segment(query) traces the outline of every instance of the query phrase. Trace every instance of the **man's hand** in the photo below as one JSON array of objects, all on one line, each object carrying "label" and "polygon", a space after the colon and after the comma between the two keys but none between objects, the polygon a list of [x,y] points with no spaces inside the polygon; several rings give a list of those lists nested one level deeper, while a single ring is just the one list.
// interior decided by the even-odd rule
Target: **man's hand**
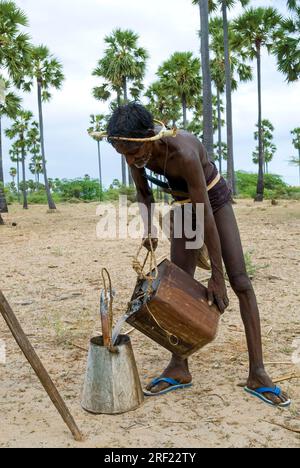
[{"label": "man's hand", "polygon": [[143,239],[143,245],[150,253],[151,251],[151,243],[154,252],[157,248],[158,244],[158,238],[152,237],[147,237]]},{"label": "man's hand", "polygon": [[208,302],[210,306],[214,303],[217,305],[222,315],[229,304],[229,300],[227,294],[226,286],[224,278],[221,276],[217,278],[212,276],[208,284]]}]

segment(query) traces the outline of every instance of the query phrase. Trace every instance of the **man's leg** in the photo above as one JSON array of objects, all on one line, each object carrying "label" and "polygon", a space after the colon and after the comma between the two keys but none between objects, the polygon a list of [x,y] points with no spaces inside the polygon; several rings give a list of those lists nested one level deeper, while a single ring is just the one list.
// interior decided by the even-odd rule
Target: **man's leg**
[{"label": "man's leg", "polygon": [[[226,269],[231,285],[239,300],[240,304],[240,311],[245,328],[248,347],[250,364],[250,370],[247,385],[249,388],[254,389],[261,387],[275,387],[264,368],[259,312],[255,294],[250,280],[247,274],[239,231],[232,206],[229,202],[215,214],[215,219],[218,230],[222,248],[222,254]],[[264,394],[267,398],[278,404],[282,402],[281,399],[272,394]],[[283,399],[287,400],[288,396],[283,394]]]},{"label": "man's leg", "polygon": [[[171,261],[192,276],[194,276],[198,257],[198,250],[186,250],[186,238],[178,239],[174,239],[172,236],[171,241]],[[162,377],[168,377],[176,380],[183,384],[189,383],[192,381],[192,377],[189,371],[188,362],[173,354],[170,363],[161,376]],[[155,386],[148,384],[147,390],[150,390],[154,393],[159,392],[169,387],[168,383],[162,382]]]}]

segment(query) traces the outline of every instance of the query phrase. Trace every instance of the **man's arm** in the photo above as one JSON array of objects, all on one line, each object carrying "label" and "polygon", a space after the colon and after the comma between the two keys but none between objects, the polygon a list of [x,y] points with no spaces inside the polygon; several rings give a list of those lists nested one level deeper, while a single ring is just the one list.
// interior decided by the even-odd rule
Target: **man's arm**
[{"label": "man's arm", "polygon": [[[151,235],[154,249],[156,249],[158,241],[156,237],[157,235],[155,227],[153,225],[153,211],[151,208],[155,201],[152,190],[151,189],[146,178],[146,173],[145,169],[139,169],[133,166],[131,169],[133,179],[135,183],[137,191],[137,198],[138,202],[142,204],[146,207],[146,212],[142,209],[141,213],[145,228],[145,237]],[[144,244],[146,248],[151,249],[147,237]]]},{"label": "man's arm", "polygon": [[229,304],[226,287],[224,276],[222,260],[221,245],[215,221],[208,196],[207,187],[201,162],[197,156],[192,156],[186,160],[185,159],[183,170],[184,177],[187,183],[190,197],[193,204],[202,203],[204,204],[204,240],[209,252],[212,270],[212,276],[208,286],[209,301],[211,305],[214,299],[222,313]]}]

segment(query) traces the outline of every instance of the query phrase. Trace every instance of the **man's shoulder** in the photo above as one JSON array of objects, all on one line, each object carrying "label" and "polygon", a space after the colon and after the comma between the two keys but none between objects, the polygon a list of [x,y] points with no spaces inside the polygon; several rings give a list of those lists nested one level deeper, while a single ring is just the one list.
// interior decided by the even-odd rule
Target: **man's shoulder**
[{"label": "man's shoulder", "polygon": [[178,130],[177,132],[177,136],[182,139],[190,142],[199,147],[204,148],[203,144],[202,143],[198,137],[194,134],[185,130]]},{"label": "man's shoulder", "polygon": [[185,130],[179,130],[177,135],[178,139],[178,143],[183,147],[182,149],[185,154],[195,155],[200,156],[201,160],[204,155],[205,155],[206,151],[204,146],[197,136]]}]

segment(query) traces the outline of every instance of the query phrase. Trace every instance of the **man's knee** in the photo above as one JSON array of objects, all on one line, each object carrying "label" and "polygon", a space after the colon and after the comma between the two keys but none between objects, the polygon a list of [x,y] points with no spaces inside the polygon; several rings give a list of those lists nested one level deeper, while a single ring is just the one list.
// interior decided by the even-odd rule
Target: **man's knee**
[{"label": "man's knee", "polygon": [[253,291],[253,289],[251,281],[246,272],[244,273],[240,273],[233,276],[229,278],[232,288],[236,294],[240,294],[247,293]]}]

